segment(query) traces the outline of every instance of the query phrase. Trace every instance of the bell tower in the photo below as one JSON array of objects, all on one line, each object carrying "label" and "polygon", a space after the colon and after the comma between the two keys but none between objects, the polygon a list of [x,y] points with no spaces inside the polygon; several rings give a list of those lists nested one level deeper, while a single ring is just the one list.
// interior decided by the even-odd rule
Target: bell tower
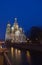
[{"label": "bell tower", "polygon": [[9,24],[9,20],[8,22],[6,30],[5,39],[6,40],[10,39],[11,27],[10,22]]}]

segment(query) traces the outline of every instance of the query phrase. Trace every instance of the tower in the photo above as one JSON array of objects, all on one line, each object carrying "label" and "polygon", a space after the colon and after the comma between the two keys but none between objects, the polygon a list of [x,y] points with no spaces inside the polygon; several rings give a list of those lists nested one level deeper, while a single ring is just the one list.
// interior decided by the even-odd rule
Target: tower
[{"label": "tower", "polygon": [[8,20],[7,28],[6,29],[5,40],[9,40],[11,37],[10,36],[11,30],[11,26]]},{"label": "tower", "polygon": [[12,25],[11,30],[11,41],[13,44],[14,40],[14,27]]},{"label": "tower", "polygon": [[17,30],[18,30],[19,27],[17,22],[17,18],[15,18],[14,27],[15,32]]}]

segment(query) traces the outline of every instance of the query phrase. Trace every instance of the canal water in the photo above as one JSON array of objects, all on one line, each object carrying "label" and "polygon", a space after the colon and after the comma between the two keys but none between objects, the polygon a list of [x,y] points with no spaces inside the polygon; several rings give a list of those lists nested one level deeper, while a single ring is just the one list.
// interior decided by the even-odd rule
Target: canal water
[{"label": "canal water", "polygon": [[12,47],[10,48],[9,49],[9,53],[8,51],[7,55],[12,65],[42,65],[42,52],[36,51],[32,51],[24,50],[20,50]]}]

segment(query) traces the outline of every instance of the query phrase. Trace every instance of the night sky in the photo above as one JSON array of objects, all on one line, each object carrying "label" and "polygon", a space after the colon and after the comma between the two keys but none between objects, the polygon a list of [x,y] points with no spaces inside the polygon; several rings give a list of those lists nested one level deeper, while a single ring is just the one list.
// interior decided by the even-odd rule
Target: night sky
[{"label": "night sky", "polygon": [[14,23],[14,19],[15,17],[18,18],[18,22],[19,26],[23,28],[25,30],[23,31],[31,30],[29,29],[33,26],[37,26],[41,27],[42,25],[42,0],[0,0],[0,39],[4,39],[5,34],[6,26],[9,20],[12,25]]}]

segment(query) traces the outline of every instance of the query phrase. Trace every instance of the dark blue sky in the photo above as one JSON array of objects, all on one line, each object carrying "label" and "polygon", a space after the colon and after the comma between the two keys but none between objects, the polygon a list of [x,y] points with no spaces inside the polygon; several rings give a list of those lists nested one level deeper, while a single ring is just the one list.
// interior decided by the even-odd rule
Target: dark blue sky
[{"label": "dark blue sky", "polygon": [[21,27],[24,27],[22,28],[26,31],[27,30],[31,30],[29,29],[33,26],[42,26],[42,0],[0,0],[0,39],[4,39],[5,32],[6,26],[7,22],[8,24],[8,19],[12,25],[14,22],[14,18],[17,17],[18,18],[18,22]]}]

